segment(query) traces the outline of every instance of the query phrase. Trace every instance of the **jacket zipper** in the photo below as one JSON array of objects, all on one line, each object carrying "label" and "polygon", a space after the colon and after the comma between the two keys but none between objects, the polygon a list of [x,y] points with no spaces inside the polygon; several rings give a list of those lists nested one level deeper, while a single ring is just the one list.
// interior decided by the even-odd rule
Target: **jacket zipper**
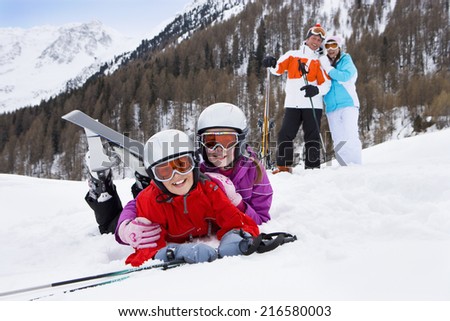
[{"label": "jacket zipper", "polygon": [[184,210],[184,214],[188,214],[187,203],[187,196],[190,194],[186,194],[185,196],[184,194],[183,200]]}]

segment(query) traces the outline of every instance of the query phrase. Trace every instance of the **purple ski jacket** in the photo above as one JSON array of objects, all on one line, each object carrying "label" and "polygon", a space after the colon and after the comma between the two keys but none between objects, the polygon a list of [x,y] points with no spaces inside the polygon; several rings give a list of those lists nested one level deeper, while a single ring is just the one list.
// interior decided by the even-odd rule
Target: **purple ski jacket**
[{"label": "purple ski jacket", "polygon": [[[203,172],[216,172],[228,176],[233,183],[237,192],[241,195],[246,206],[245,214],[249,216],[259,225],[270,220],[270,216],[269,212],[272,201],[273,192],[267,173],[261,164],[262,176],[260,182],[256,182],[258,175],[257,165],[249,158],[241,156],[235,165],[231,173],[227,174],[216,167],[207,166],[204,162],[200,164],[200,170]],[[255,153],[250,148],[246,148],[252,158],[259,162],[259,161]]]},{"label": "purple ski jacket", "polygon": [[[203,161],[200,165],[200,171],[205,172],[214,172],[222,174],[229,177],[233,183],[237,192],[241,195],[246,207],[245,214],[252,218],[255,223],[259,225],[270,220],[270,216],[269,212],[272,201],[273,191],[267,173],[261,164],[262,176],[260,182],[255,182],[258,176],[258,172],[256,164],[249,158],[241,156],[235,165],[232,171],[228,175],[216,167],[207,166]],[[127,203],[122,212],[118,221],[115,234],[116,241],[122,244],[125,244],[118,235],[118,228],[124,220],[132,220],[136,218],[137,214],[136,205],[136,201],[133,199]],[[249,148],[246,149],[252,158],[259,162],[255,153]]]}]

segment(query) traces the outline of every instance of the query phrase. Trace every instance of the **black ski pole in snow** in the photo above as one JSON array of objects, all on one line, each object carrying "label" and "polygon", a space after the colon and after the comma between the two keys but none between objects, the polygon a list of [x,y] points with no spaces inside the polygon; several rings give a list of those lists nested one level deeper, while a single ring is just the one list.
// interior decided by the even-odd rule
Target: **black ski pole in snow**
[{"label": "black ski pole in snow", "polygon": [[[117,271],[94,275],[73,279],[47,284],[30,287],[3,292],[0,292],[0,297],[26,293],[33,291],[46,289],[93,280],[111,277],[115,277],[129,274],[145,270],[158,269],[166,270],[187,264],[184,260],[175,260],[172,261],[135,268],[131,268]],[[284,232],[274,232],[272,233],[261,233],[256,237],[255,237],[251,246],[245,255],[249,255],[255,252],[260,253],[271,251],[283,244],[293,242],[297,240],[297,236]],[[123,277],[118,279],[103,281],[66,290],[64,293],[76,291],[99,286],[125,280],[128,277]],[[33,298],[34,301],[49,295]],[[242,229],[240,233],[244,233]]]},{"label": "black ski pole in snow", "polygon": [[[297,240],[297,236],[286,232],[273,232],[271,233],[261,233],[253,239],[251,246],[242,254],[247,256],[254,253],[265,253],[271,251],[280,246],[287,243],[293,242]],[[115,276],[126,274],[121,272],[131,271],[129,273],[147,269],[157,268],[162,266],[163,270],[175,268],[185,263],[184,261],[174,261],[166,263],[146,267],[115,272],[104,274],[110,276],[111,273]],[[94,283],[64,290],[62,293],[69,293],[110,284],[122,281],[130,277],[127,275],[120,278],[109,280],[96,282]],[[40,299],[54,295],[54,293],[33,297],[30,301],[40,300]],[[16,291],[12,291],[11,295],[19,292]],[[241,229],[241,236],[245,232]],[[63,281],[67,284],[70,284],[69,281]]]},{"label": "black ski pole in snow", "polygon": [[51,288],[82,282],[91,280],[118,276],[146,270],[161,268],[163,270],[179,266],[186,263],[183,261],[173,261],[169,262],[136,268],[127,269],[95,275],[78,278],[47,284],[31,287],[8,291],[0,293],[0,297],[18,294],[44,289]]},{"label": "black ski pole in snow", "polygon": [[[325,149],[325,145],[321,134],[319,125],[318,121],[316,117],[315,110],[313,102],[312,97],[309,97],[310,103],[312,108],[312,112],[316,127],[317,131],[318,131],[321,144],[324,154],[325,162],[327,159],[327,154]],[[299,69],[302,74],[303,80],[304,78],[305,85],[309,85],[309,83],[307,79],[307,74],[308,72],[306,68],[306,64],[299,59],[298,61],[299,65]]]},{"label": "black ski pole in snow", "polygon": [[[122,277],[105,281],[98,281],[94,283],[77,287],[68,289],[60,292],[61,294],[72,293],[78,291],[101,286],[110,284],[122,281],[129,278],[129,275]],[[28,300],[31,301],[37,301],[42,299],[45,298],[53,296],[57,293],[53,292],[51,293],[37,296],[30,299]]]}]

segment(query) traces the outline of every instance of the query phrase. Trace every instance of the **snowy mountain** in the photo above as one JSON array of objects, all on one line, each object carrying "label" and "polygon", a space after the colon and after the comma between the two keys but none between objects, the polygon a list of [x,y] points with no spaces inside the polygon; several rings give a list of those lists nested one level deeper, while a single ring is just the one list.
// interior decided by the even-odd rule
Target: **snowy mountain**
[{"label": "snowy mountain", "polygon": [[[222,21],[237,13],[243,9],[248,0],[222,0],[218,1],[204,0],[194,0],[185,9],[183,14],[179,14],[174,20],[167,24],[159,27],[162,32],[154,31],[149,36],[151,40],[144,40],[127,37],[97,21],[93,21],[89,23],[75,23],[62,26],[45,26],[28,29],[12,28],[0,28],[0,113],[11,111],[22,107],[35,105],[44,100],[70,89],[76,88],[82,85],[89,77],[98,72],[110,73],[116,70],[122,62],[130,59],[131,51],[135,49],[139,52],[158,46],[166,39],[175,34],[179,36],[179,41],[186,39],[197,29],[216,21]],[[112,61],[114,57],[119,57],[118,62]]]},{"label": "snowy mountain", "polygon": [[99,70],[101,65],[118,55],[136,48],[140,40],[126,37],[96,21],[88,23],[69,24],[62,26],[44,26],[27,29],[13,28],[0,28],[0,112],[11,111],[21,107],[38,104],[42,100],[58,94],[68,88],[74,88],[83,84],[87,78]]},{"label": "snowy mountain", "polygon": [[[41,300],[112,301],[179,301],[255,301],[356,300],[450,300],[450,217],[447,212],[450,207],[450,148],[442,148],[449,145],[450,133],[449,129],[385,143],[363,150],[364,165],[351,167],[327,166],[319,170],[305,170],[297,166],[292,174],[268,175],[275,192],[271,211],[272,219],[260,227],[263,232],[286,231],[297,235],[299,240],[264,254],[226,258],[212,263],[184,266],[168,271],[151,270],[132,274],[125,281],[66,294],[67,287],[61,287],[0,298],[0,300],[24,300],[44,296]],[[131,249],[116,242],[113,235],[99,235],[93,214],[83,199],[87,189],[86,182],[52,180],[2,174],[0,178],[0,190],[3,217],[0,229],[1,258],[0,273],[0,293],[6,291],[125,269],[124,260],[131,253]],[[116,180],[118,190],[124,204],[131,199],[130,188],[132,179]],[[393,318],[362,318],[350,320],[393,320]],[[403,310],[401,318],[395,320],[413,320],[402,316],[409,311]]]}]

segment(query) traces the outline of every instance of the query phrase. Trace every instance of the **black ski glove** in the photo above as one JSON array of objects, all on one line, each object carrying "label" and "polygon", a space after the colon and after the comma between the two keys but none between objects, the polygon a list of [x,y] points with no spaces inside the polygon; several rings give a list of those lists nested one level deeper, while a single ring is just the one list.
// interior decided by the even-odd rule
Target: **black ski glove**
[{"label": "black ski glove", "polygon": [[317,52],[319,55],[323,55],[324,53],[324,49],[321,45],[318,50],[317,48]]},{"label": "black ski glove", "polygon": [[306,85],[300,88],[301,91],[303,91],[304,89],[305,93],[304,97],[306,97],[310,98],[316,96],[319,92],[319,90],[317,86],[311,85]]},{"label": "black ski glove", "polygon": [[271,56],[267,56],[263,59],[262,63],[265,68],[269,68],[270,67],[275,68],[276,66],[277,61],[275,57]]}]

